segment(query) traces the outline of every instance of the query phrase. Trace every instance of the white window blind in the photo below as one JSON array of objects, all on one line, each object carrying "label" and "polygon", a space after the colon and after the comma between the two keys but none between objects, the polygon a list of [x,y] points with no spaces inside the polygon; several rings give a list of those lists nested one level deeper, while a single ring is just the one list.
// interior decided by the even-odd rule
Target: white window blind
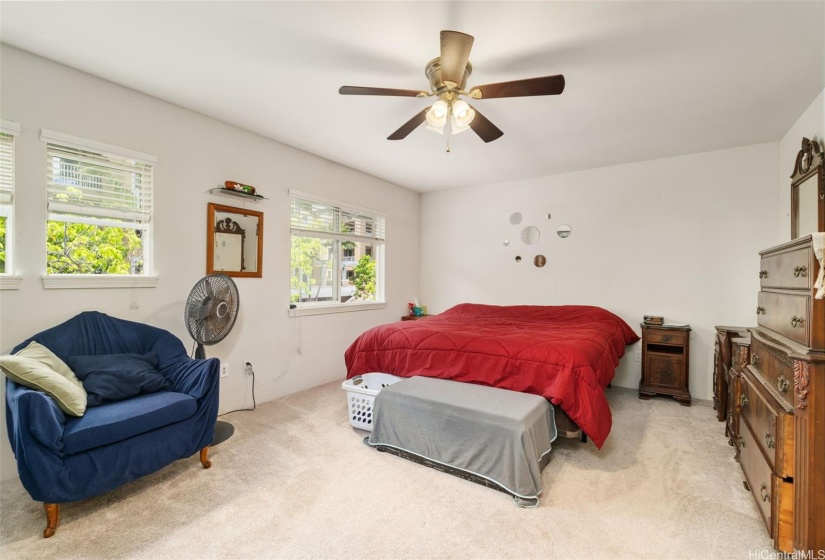
[{"label": "white window blind", "polygon": [[291,203],[291,233],[294,235],[356,241],[384,241],[385,235],[385,217],[377,211],[344,206],[334,202],[291,191],[290,195]]},{"label": "white window blind", "polygon": [[148,223],[151,219],[153,166],[149,163],[71,146],[47,143],[47,192],[49,213],[71,214],[138,223]]},{"label": "white window blind", "polygon": [[0,204],[9,204],[12,202],[14,190],[14,144],[15,136],[0,131]]}]

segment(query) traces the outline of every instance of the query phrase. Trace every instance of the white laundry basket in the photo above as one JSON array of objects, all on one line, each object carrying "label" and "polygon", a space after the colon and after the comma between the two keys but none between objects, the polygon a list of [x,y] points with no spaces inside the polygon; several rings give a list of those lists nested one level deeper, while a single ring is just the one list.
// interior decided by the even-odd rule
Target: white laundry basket
[{"label": "white laundry basket", "polygon": [[350,424],[356,428],[367,431],[372,431],[373,417],[373,412],[375,397],[383,388],[401,380],[403,378],[384,373],[368,373],[346,380],[341,386],[347,393],[348,414]]}]

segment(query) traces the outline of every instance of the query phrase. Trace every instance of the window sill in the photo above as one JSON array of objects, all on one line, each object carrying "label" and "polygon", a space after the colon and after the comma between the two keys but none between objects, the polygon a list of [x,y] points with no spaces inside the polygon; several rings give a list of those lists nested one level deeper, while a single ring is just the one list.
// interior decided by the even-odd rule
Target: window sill
[{"label": "window sill", "polygon": [[0,275],[0,290],[19,290],[22,282],[22,277],[18,276],[6,275]]},{"label": "window sill", "polygon": [[326,306],[311,306],[288,310],[288,317],[297,317],[315,315],[338,313],[364,311],[380,309],[385,309],[388,305],[384,302],[375,302],[377,303],[343,304],[338,304]]},{"label": "window sill", "polygon": [[158,280],[157,276],[104,275],[48,275],[41,277],[45,289],[88,289],[111,288],[152,288],[156,287]]}]

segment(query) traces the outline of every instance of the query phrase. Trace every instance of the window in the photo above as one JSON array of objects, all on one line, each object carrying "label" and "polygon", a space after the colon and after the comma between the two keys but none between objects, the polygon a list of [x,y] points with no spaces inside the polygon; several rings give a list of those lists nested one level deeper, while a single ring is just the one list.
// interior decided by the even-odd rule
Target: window
[{"label": "window", "polygon": [[382,262],[384,241],[385,219],[382,214],[375,211],[357,208],[290,190],[291,212],[291,282],[290,301],[300,309],[325,306],[353,307],[357,304],[383,303],[383,285]]},{"label": "window", "polygon": [[15,136],[20,132],[20,125],[11,121],[1,120],[0,125],[0,274],[10,275],[14,272],[13,257],[14,242],[13,238],[14,226],[14,174],[15,152]]},{"label": "window", "polygon": [[48,211],[47,234],[47,274],[151,275],[151,232],[153,168],[157,160],[152,156],[43,129],[40,138],[46,142],[47,159],[46,164]]}]

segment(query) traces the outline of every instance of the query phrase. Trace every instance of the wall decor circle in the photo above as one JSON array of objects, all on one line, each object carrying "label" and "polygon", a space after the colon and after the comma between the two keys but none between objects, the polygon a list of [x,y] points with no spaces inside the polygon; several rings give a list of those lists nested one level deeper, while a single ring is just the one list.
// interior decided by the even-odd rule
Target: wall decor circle
[{"label": "wall decor circle", "polygon": [[506,239],[503,242],[503,246],[507,247],[508,246],[510,245],[510,241]]},{"label": "wall decor circle", "polygon": [[522,258],[521,256],[517,255],[514,260],[516,261],[514,262],[521,262]]},{"label": "wall decor circle", "polygon": [[557,229],[557,233],[560,238],[566,238],[570,236],[572,232],[572,228],[569,225],[566,224],[562,225]]},{"label": "wall decor circle", "polygon": [[534,264],[535,266],[540,268],[545,266],[546,262],[546,258],[542,255],[536,255],[534,259]]},{"label": "wall decor circle", "polygon": [[540,232],[538,228],[534,226],[526,226],[521,232],[521,239],[524,244],[529,245],[535,244],[539,241],[540,237]]},{"label": "wall decor circle", "polygon": [[522,221],[522,214],[518,212],[515,212],[511,214],[509,218],[510,224],[515,225],[519,225]]}]

